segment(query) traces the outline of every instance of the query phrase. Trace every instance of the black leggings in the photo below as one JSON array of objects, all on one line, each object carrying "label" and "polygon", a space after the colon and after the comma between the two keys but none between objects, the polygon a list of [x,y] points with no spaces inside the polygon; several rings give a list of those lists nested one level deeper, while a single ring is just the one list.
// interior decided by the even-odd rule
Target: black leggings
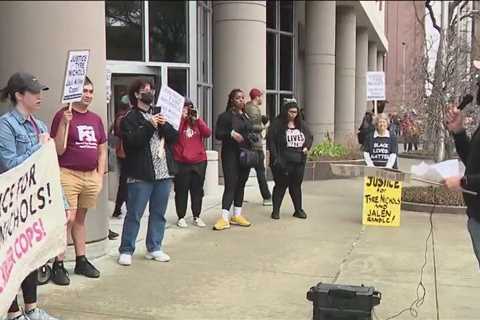
[{"label": "black leggings", "polygon": [[186,214],[188,199],[188,194],[190,191],[191,207],[193,217],[199,217],[202,209],[202,202],[204,194],[204,189],[203,189],[207,164],[207,161],[190,165],[178,163],[179,170],[174,179],[175,199],[176,209],[177,215],[179,219],[184,218]]},{"label": "black leggings", "polygon": [[121,208],[124,202],[126,203],[128,197],[127,182],[125,159],[117,158],[118,160],[119,167],[120,171],[118,188],[116,198],[116,203],[114,212],[119,213],[121,212]]},{"label": "black leggings", "polygon": [[[37,302],[37,271],[35,270],[27,276],[24,280],[21,285],[23,295],[23,299],[25,304],[31,304]],[[20,310],[18,304],[17,298],[16,296],[10,307],[8,311],[10,313],[18,312]]]},{"label": "black leggings", "polygon": [[305,167],[305,163],[287,163],[287,170],[280,170],[275,167],[272,168],[272,172],[275,183],[272,199],[273,205],[273,212],[278,213],[280,212],[280,208],[287,188],[289,189],[289,193],[293,203],[296,212],[302,210],[302,196],[301,185],[303,181],[304,171]]},{"label": "black leggings", "polygon": [[224,192],[222,198],[222,209],[229,210],[233,202],[235,207],[242,207],[244,196],[245,185],[248,179],[250,171],[250,168],[242,168],[239,164],[239,156],[236,150],[227,149],[222,151],[221,156],[224,179]]}]

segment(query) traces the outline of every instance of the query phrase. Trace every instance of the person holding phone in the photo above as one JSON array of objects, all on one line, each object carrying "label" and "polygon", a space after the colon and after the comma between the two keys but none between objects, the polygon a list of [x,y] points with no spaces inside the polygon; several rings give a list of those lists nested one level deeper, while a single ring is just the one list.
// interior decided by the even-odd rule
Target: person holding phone
[{"label": "person holding phone", "polygon": [[[10,100],[13,106],[11,111],[0,117],[0,174],[13,168],[21,164],[50,140],[47,125],[32,115],[40,109],[42,91],[48,90],[48,87],[40,83],[38,79],[32,75],[27,73],[15,73],[9,79],[6,87],[0,90],[0,101]],[[28,275],[23,281],[21,285],[23,295],[24,307],[23,312],[19,306],[16,297],[8,310],[7,320],[57,320],[45,311],[37,307],[37,271],[35,270]]]},{"label": "person holding phone", "polygon": [[149,260],[167,262],[171,259],[161,248],[165,230],[165,216],[173,178],[178,170],[173,155],[172,149],[178,138],[178,133],[162,114],[158,113],[159,109],[150,107],[154,100],[153,84],[148,81],[141,79],[136,79],[131,85],[129,91],[129,97],[132,109],[123,119],[121,123],[121,135],[125,152],[125,169],[128,187],[127,213],[124,221],[119,252],[118,264],[126,266],[131,265],[142,216],[148,202],[150,211],[146,241],[147,253],[144,257]]},{"label": "person holding phone", "polygon": [[190,191],[191,207],[193,218],[193,224],[199,227],[204,227],[206,226],[200,217],[204,193],[203,189],[207,164],[207,157],[203,140],[211,136],[211,130],[207,125],[202,118],[199,118],[192,101],[188,99],[185,99],[181,122],[179,128],[179,138],[173,149],[174,153],[174,157],[178,164],[178,171],[175,177],[175,198],[176,210],[178,218],[177,224],[180,228],[184,228],[188,227],[185,217],[187,208],[188,194]]}]

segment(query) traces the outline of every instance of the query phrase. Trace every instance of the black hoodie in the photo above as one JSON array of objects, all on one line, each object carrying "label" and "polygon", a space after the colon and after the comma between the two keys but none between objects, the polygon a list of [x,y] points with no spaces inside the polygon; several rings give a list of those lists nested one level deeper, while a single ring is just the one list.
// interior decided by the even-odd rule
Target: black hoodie
[{"label": "black hoodie", "polygon": [[[462,188],[469,190],[474,191],[480,194],[480,127],[475,131],[470,140],[465,131],[453,135],[455,142],[457,152],[466,168],[464,176],[462,180]],[[476,219],[476,221],[480,222],[480,195],[475,196],[466,193],[462,193],[467,207],[467,215]]]},{"label": "black hoodie", "polygon": [[307,157],[303,152],[303,148],[310,149],[313,143],[313,137],[307,125],[301,118],[300,113],[297,116],[297,126],[293,129],[288,129],[288,109],[296,107],[299,113],[300,111],[297,105],[288,104],[282,108],[282,112],[277,116],[268,129],[267,138],[267,145],[270,155],[270,166],[273,167],[278,166],[283,169],[287,168],[289,162],[296,162],[295,159],[299,159],[302,163],[306,163]]}]

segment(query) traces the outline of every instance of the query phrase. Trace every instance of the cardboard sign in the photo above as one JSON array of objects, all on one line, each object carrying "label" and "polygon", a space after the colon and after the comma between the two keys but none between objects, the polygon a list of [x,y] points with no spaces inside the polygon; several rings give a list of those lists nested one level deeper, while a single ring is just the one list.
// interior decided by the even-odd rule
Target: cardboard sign
[{"label": "cardboard sign", "polygon": [[60,174],[55,146],[53,139],[49,143],[36,152],[28,159],[20,165],[0,175],[0,314],[6,314],[24,279],[34,270],[45,264],[49,259],[56,256],[65,250],[66,244],[66,217],[60,181]]},{"label": "cardboard sign", "polygon": [[376,72],[367,72],[367,101],[384,100],[386,100],[385,95],[385,73],[383,72],[378,72],[374,71]]},{"label": "cardboard sign", "polygon": [[180,125],[183,109],[185,98],[181,95],[172,89],[167,86],[162,86],[156,106],[161,107],[161,113],[166,117],[168,122],[178,131]]},{"label": "cardboard sign", "polygon": [[83,87],[85,79],[87,73],[89,57],[89,50],[71,50],[68,54],[67,67],[66,65],[65,81],[63,89],[62,99],[62,103],[67,103],[76,102],[80,101],[83,94]]},{"label": "cardboard sign", "polygon": [[383,226],[400,226],[401,199],[402,189],[402,180],[393,180],[378,176],[365,176],[363,202],[363,209],[362,222],[364,225]]}]

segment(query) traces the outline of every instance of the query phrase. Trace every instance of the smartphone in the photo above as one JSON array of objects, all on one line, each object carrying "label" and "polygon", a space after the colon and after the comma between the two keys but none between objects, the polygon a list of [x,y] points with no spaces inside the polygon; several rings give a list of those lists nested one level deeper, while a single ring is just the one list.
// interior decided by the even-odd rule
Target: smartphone
[{"label": "smartphone", "polygon": [[153,106],[152,109],[152,115],[160,114],[161,112],[161,106]]}]

